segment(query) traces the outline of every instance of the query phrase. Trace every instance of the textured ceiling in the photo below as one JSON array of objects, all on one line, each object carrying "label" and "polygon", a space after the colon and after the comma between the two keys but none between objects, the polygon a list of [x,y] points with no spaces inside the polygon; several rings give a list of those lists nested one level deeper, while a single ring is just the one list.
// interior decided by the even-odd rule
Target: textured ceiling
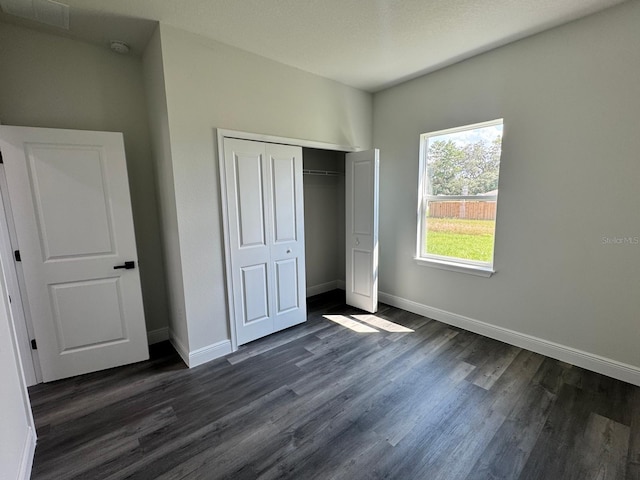
[{"label": "textured ceiling", "polygon": [[[142,52],[153,30],[154,21],[159,21],[364,90],[375,91],[510,42],[618,4],[625,0],[188,0],[58,0],[70,5],[70,32],[58,33],[106,45],[112,39],[128,41],[137,55]],[[17,20],[2,13],[0,20],[35,26],[28,21]],[[51,32],[57,32],[54,27],[40,27]]]}]

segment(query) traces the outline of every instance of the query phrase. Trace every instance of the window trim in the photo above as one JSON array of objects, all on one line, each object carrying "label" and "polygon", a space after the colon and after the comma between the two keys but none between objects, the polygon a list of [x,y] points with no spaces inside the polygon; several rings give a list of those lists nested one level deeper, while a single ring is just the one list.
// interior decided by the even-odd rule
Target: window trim
[{"label": "window trim", "polygon": [[422,266],[432,267],[437,269],[469,274],[482,277],[490,277],[496,272],[493,268],[477,265],[466,264],[448,260],[453,257],[441,257],[446,260],[442,260],[433,258],[415,257],[414,258],[415,263]]},{"label": "window trim", "polygon": [[426,182],[427,156],[428,150],[427,146],[429,138],[446,134],[452,134],[487,127],[499,125],[504,126],[504,118],[499,118],[493,120],[420,134],[419,161],[418,194],[417,214],[416,247],[414,261],[419,265],[427,266],[446,270],[486,277],[490,277],[495,272],[494,268],[495,250],[495,227],[494,231],[494,250],[491,262],[481,262],[454,257],[441,256],[431,254],[423,255],[423,245],[426,240],[426,232],[427,224],[425,212],[428,199]]}]

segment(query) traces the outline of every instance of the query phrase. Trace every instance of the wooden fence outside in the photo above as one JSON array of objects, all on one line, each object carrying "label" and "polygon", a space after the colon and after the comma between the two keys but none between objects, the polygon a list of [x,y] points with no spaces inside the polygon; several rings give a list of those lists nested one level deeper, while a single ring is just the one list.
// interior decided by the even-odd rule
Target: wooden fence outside
[{"label": "wooden fence outside", "polygon": [[496,220],[496,211],[497,201],[491,201],[457,200],[455,201],[428,201],[428,216],[431,218],[449,218],[462,219],[485,220]]}]

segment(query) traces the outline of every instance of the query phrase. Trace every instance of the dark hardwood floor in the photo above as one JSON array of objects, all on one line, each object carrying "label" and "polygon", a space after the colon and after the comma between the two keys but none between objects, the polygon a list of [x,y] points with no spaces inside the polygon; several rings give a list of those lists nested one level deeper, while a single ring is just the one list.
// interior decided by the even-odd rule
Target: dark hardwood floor
[{"label": "dark hardwood floor", "polygon": [[32,478],[37,479],[304,479],[550,479],[640,479],[640,388],[385,305],[369,325],[363,317],[354,326],[375,331],[357,332],[322,317],[329,314],[346,323],[362,312],[345,306],[343,293],[333,292],[309,299],[309,322],[249,344],[226,358],[187,370],[168,344],[153,346],[151,361],[30,388],[38,438]]}]

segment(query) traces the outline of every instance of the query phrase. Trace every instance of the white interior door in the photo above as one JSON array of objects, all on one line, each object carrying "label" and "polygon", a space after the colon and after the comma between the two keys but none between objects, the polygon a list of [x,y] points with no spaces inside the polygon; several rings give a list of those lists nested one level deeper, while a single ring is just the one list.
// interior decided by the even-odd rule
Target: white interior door
[{"label": "white interior door", "polygon": [[27,301],[34,327],[43,378],[45,382],[148,359],[148,350],[124,150],[122,134],[117,133],[0,126],[0,141],[25,281]]},{"label": "white interior door", "polygon": [[350,305],[372,313],[377,312],[378,294],[378,193],[379,171],[379,149],[346,154],[345,177],[346,211],[346,302]]},{"label": "white interior door", "polygon": [[274,332],[306,321],[304,235],[302,176],[302,151],[300,147],[224,138],[224,177],[226,181],[226,201],[230,244],[232,296],[237,345],[241,345]]}]

